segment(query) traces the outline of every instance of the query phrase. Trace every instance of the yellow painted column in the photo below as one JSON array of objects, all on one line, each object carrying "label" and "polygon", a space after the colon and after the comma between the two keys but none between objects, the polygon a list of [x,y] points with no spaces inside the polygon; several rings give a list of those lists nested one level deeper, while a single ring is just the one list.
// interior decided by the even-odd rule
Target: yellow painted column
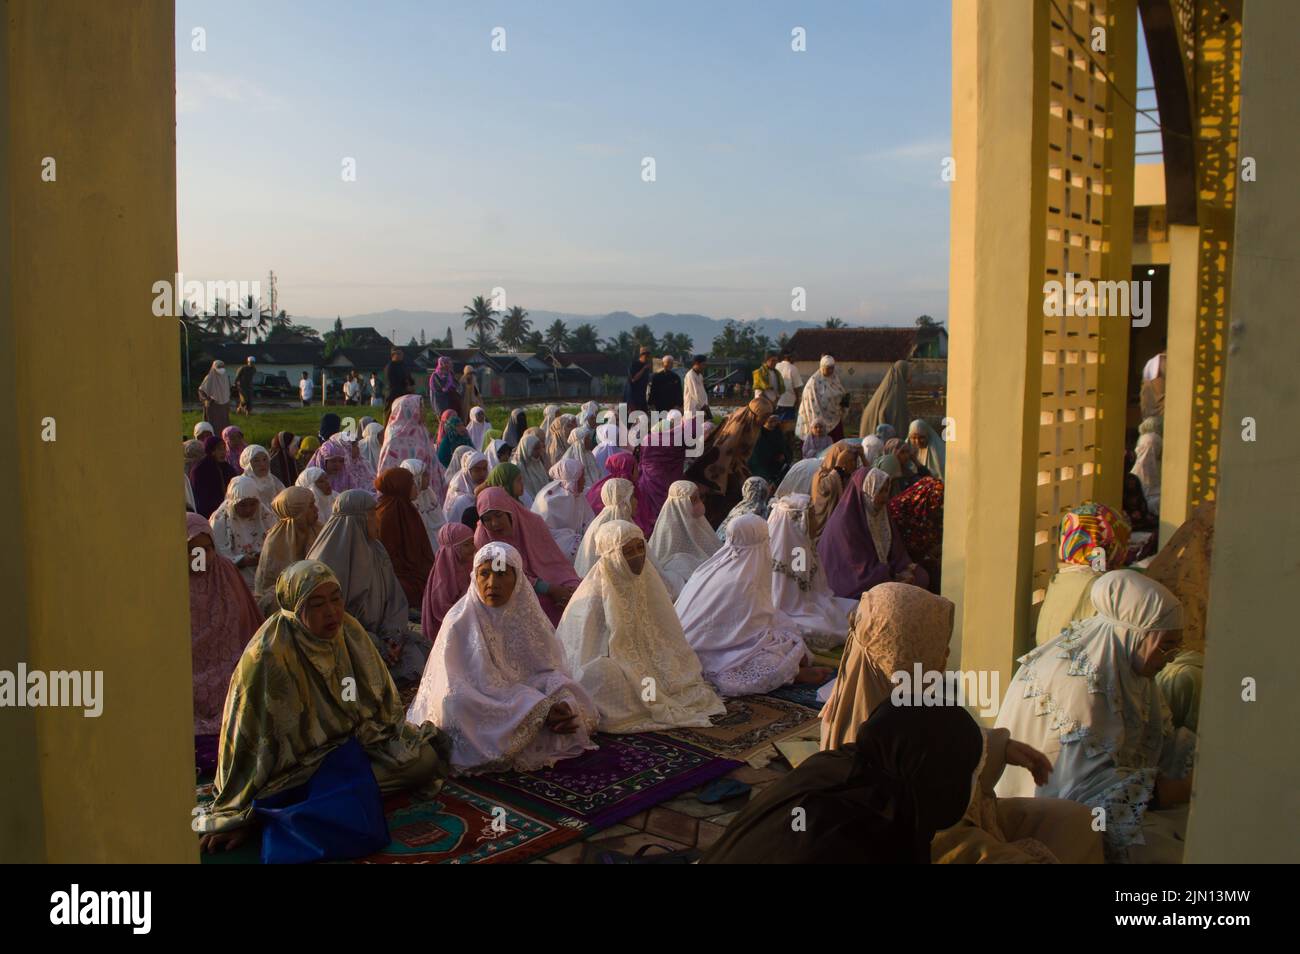
[{"label": "yellow painted column", "polygon": [[1196,341],[1199,325],[1198,321],[1200,229],[1193,225],[1170,225],[1169,230],[1170,269],[1169,274],[1168,329],[1166,338],[1167,372],[1163,434],[1159,539],[1166,542],[1191,513],[1190,480],[1193,450],[1192,432],[1193,398],[1197,361]]},{"label": "yellow painted column", "polygon": [[[1300,106],[1294,93],[1300,86],[1300,66],[1294,54],[1294,10],[1287,4],[1249,2],[1244,9],[1239,156],[1255,160],[1256,180],[1238,181],[1229,337],[1218,474],[1215,546],[1210,586],[1207,655],[1199,720],[1200,738],[1185,862],[1300,862],[1300,843],[1295,836],[1296,794],[1300,789],[1300,765],[1295,756],[1294,730],[1300,719],[1300,695],[1296,695],[1295,541],[1300,534],[1300,503],[1295,476],[1300,473],[1300,447],[1293,434],[1300,407],[1295,368],[1300,338],[1293,307],[1300,296],[1300,200],[1291,171],[1300,142]],[[1255,441],[1243,439],[1243,419],[1255,421]],[[1255,680],[1256,701],[1244,699],[1246,680]]]},{"label": "yellow painted column", "polygon": [[189,815],[194,793],[190,645],[180,436],[176,414],[180,392],[178,324],[152,314],[153,282],[172,278],[177,266],[174,86],[174,12],[171,2],[104,3],[99,0],[11,0],[4,7],[1,78],[7,135],[3,147],[5,263],[0,329],[0,395],[7,410],[0,461],[0,489],[9,505],[11,534],[3,546],[5,625],[0,628],[0,668],[102,672],[102,715],[88,719],[79,708],[0,709],[0,857],[7,861],[101,862],[198,860]]},{"label": "yellow painted column", "polygon": [[1037,393],[1041,378],[1045,239],[1048,36],[1047,4],[1033,0],[953,1],[953,152],[957,173],[952,184],[949,307],[948,415],[953,419],[954,439],[948,444],[942,592],[957,604],[952,665],[1000,672],[1003,687],[1009,683],[1018,636],[1029,632],[1035,469],[1039,432]]}]

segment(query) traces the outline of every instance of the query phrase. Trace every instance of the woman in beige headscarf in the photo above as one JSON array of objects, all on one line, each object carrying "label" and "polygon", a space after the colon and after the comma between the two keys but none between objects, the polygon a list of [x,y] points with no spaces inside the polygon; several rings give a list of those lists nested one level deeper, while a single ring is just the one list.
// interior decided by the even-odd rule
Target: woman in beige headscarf
[{"label": "woman in beige headscarf", "polygon": [[709,434],[705,441],[702,453],[687,468],[685,478],[710,489],[707,504],[711,523],[717,524],[741,498],[742,485],[750,475],[748,462],[766,419],[774,413],[774,405],[766,397],[754,397],[745,407],[732,413],[718,429]]},{"label": "woman in beige headscarf", "polygon": [[841,441],[831,447],[822,460],[821,467],[814,476],[810,490],[811,504],[808,521],[808,533],[810,539],[815,545],[828,518],[838,503],[854,472],[864,463],[860,446]]},{"label": "woman in beige headscarf", "polygon": [[[481,393],[478,387],[473,367],[467,364],[463,369],[460,382],[461,388],[461,397],[463,408],[470,409],[482,406],[483,401]],[[477,445],[474,449],[480,449]]]},{"label": "woman in beige headscarf", "polygon": [[547,429],[545,440],[545,452],[548,463],[547,469],[554,467],[565,454],[568,448],[568,441],[569,435],[577,425],[577,419],[574,415],[565,414],[556,416]]},{"label": "woman in beige headscarf", "polygon": [[910,420],[907,399],[907,385],[910,378],[910,364],[905,360],[898,360],[888,371],[862,413],[858,434],[864,438],[874,433],[880,424],[889,424],[897,434],[906,434]]},{"label": "woman in beige headscarf", "polygon": [[230,424],[230,415],[229,406],[231,394],[231,385],[226,373],[224,361],[215,360],[199,385],[198,394],[203,405],[203,420],[211,423],[216,433],[220,434]]},{"label": "woman in beige headscarf", "polygon": [[279,521],[265,537],[255,576],[254,596],[264,616],[270,616],[278,610],[275,592],[276,580],[286,567],[305,558],[320,530],[319,517],[313,492],[303,487],[295,486],[283,490],[273,498],[271,509]]},{"label": "woman in beige headscarf", "polygon": [[[822,711],[822,750],[833,750],[853,742],[858,728],[879,705],[890,704],[897,672],[914,679],[918,665],[922,673],[945,671],[954,617],[952,602],[911,585],[888,582],[874,587],[862,596],[830,699]],[[1006,863],[1101,862],[1102,841],[1091,828],[1091,813],[1081,805],[1061,799],[995,798],[993,788],[1006,765],[1020,765],[1045,780],[1051,768],[1043,753],[1012,739],[1008,730],[985,730],[985,760],[965,816],[957,825],[938,833],[931,843],[932,861],[946,863]]]}]

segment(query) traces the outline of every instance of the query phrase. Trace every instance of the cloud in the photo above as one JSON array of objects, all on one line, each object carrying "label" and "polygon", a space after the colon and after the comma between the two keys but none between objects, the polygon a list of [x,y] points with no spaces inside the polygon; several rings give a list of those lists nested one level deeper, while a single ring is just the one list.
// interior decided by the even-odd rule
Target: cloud
[{"label": "cloud", "polygon": [[269,92],[254,82],[243,77],[216,74],[198,71],[177,71],[177,113],[197,113],[210,104],[235,103],[256,111],[269,111],[282,109],[287,105],[282,98]]}]

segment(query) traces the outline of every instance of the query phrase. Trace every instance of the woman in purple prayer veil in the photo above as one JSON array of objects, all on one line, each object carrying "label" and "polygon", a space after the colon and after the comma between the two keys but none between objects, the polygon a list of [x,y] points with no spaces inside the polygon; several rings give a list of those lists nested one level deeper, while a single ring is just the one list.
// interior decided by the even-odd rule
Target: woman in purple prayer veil
[{"label": "woman in purple prayer veil", "polygon": [[464,419],[466,415],[463,411],[458,386],[451,361],[445,357],[440,357],[428,381],[430,401],[439,415],[448,410],[454,411],[457,417]]},{"label": "woman in purple prayer veil", "polygon": [[888,502],[891,479],[883,470],[873,469],[858,469],[829,519],[818,542],[818,556],[826,572],[828,583],[835,596],[857,600],[862,593],[883,582],[901,582],[926,587],[929,581],[926,571],[914,563],[906,550],[901,533],[889,515]]},{"label": "woman in purple prayer veil", "polygon": [[674,482],[682,480],[686,462],[686,446],[683,437],[681,420],[669,418],[666,426],[654,429],[645,438],[640,449],[639,473],[636,482],[636,493],[639,511],[643,508],[656,518],[668,497],[669,489]]}]

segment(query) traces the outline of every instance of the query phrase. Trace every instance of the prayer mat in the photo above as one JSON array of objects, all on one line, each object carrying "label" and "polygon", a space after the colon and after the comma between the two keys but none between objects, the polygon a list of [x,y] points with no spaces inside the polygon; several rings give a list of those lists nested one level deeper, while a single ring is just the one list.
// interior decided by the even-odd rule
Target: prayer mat
[{"label": "prayer mat", "polygon": [[726,699],[727,713],[714,718],[712,727],[677,729],[667,734],[673,738],[691,743],[724,758],[746,761],[771,743],[796,732],[818,720],[806,705],[769,695],[758,695]]},{"label": "prayer mat", "polygon": [[597,734],[599,748],[562,761],[551,768],[525,773],[495,773],[459,780],[464,787],[490,801],[500,800],[518,806],[534,806],[548,817],[557,816],[585,829],[584,835],[626,819],[736,769],[741,763],[720,757],[703,748],[667,734],[643,733],[628,735]]}]

